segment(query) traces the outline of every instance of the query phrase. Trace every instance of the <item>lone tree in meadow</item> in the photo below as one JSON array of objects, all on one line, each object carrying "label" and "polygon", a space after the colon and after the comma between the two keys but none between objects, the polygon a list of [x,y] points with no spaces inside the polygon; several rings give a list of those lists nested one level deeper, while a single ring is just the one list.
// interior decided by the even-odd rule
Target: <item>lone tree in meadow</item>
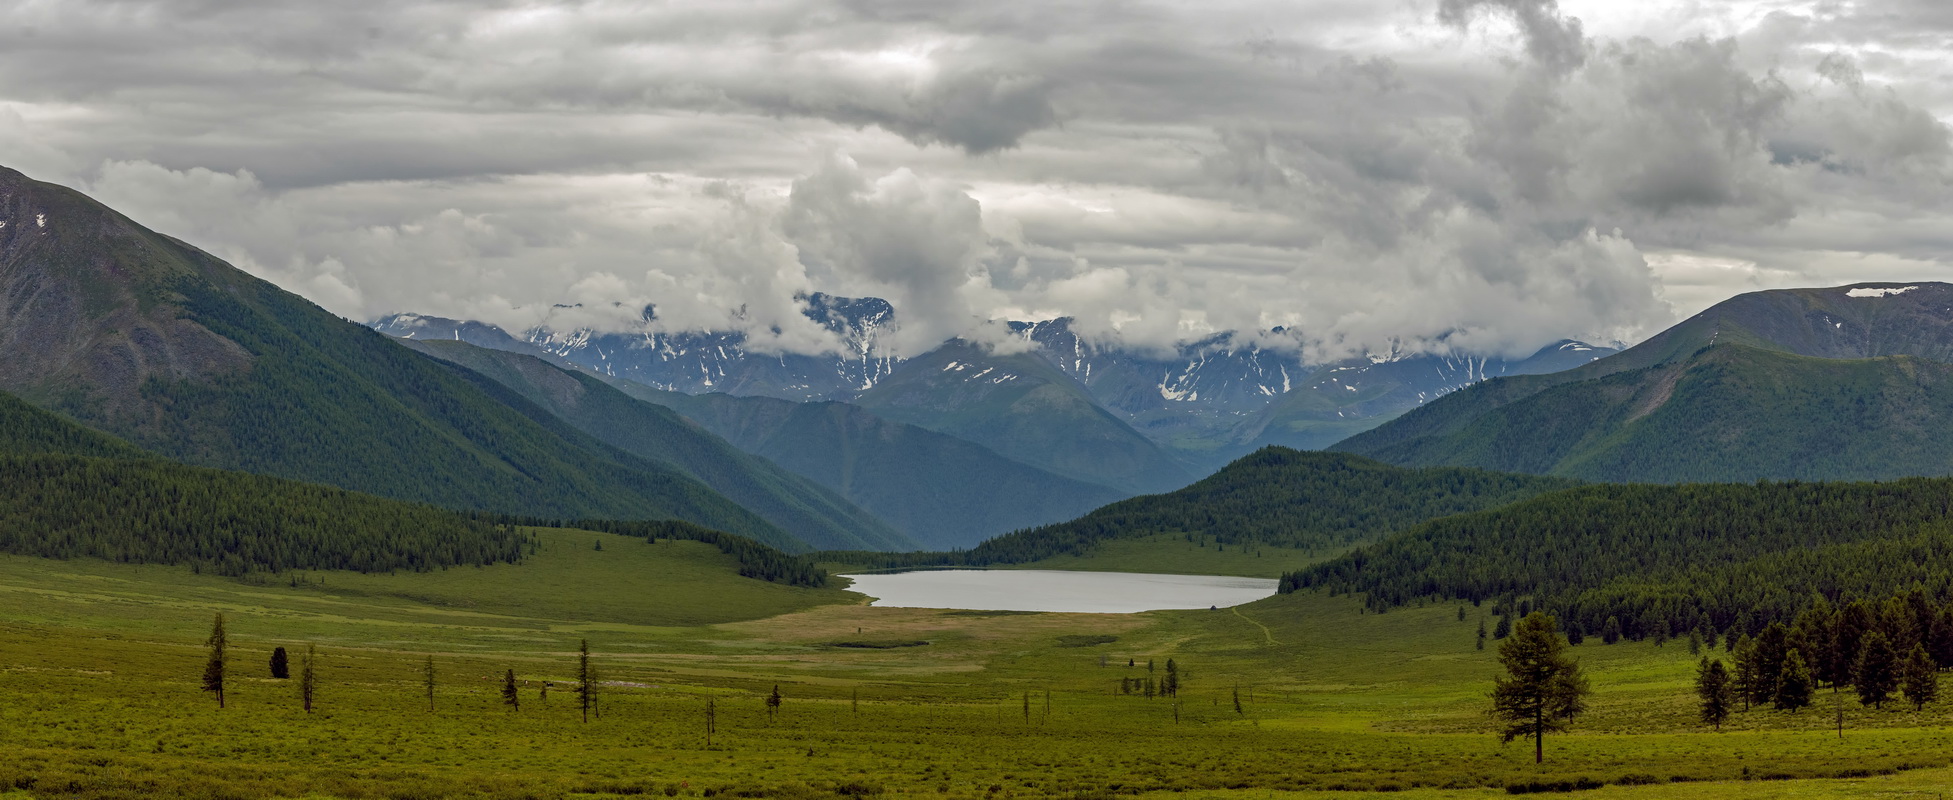
[{"label": "lone tree in meadow", "polygon": [[206,643],[209,649],[209,653],[202,679],[202,690],[215,693],[220,709],[225,707],[225,686],[227,655],[227,638],[223,614],[219,611],[215,616],[214,626]]},{"label": "lone tree in meadow", "polygon": [[[766,701],[768,711],[769,721],[771,721],[782,705],[782,696],[776,683]],[[1028,715],[1028,698],[1027,701],[1027,713]]]},{"label": "lone tree in meadow", "polygon": [[425,659],[422,670],[423,684],[430,714],[435,710],[436,671],[433,655],[429,654]]},{"label": "lone tree in meadow", "polygon": [[1704,657],[1699,666],[1696,679],[1696,690],[1701,702],[1701,720],[1712,725],[1718,731],[1731,712],[1733,694],[1729,672],[1721,661]]},{"label": "lone tree in meadow", "polygon": [[306,652],[301,661],[300,691],[303,710],[310,714],[313,710],[316,697],[317,679],[315,667],[316,657],[316,646],[308,643]]},{"label": "lone tree in meadow", "polygon": [[591,666],[587,639],[580,641],[577,693],[583,722],[588,723],[595,701],[595,674]]},{"label": "lone tree in meadow", "polygon": [[508,706],[510,711],[519,711],[519,694],[516,676],[512,668],[506,671],[501,692],[504,704]]},{"label": "lone tree in meadow", "polygon": [[1536,764],[1543,762],[1543,738],[1545,733],[1562,730],[1573,717],[1585,710],[1585,697],[1591,690],[1577,663],[1564,652],[1567,646],[1552,617],[1542,612],[1535,612],[1520,620],[1510,636],[1500,643],[1497,656],[1508,674],[1495,678],[1492,715],[1507,724],[1501,731],[1504,742],[1528,736],[1534,740]]},{"label": "lone tree in meadow", "polygon": [[1180,676],[1175,659],[1168,658],[1166,665],[1165,677],[1162,687],[1162,693],[1167,696],[1176,698],[1180,687]]},{"label": "lone tree in meadow", "polygon": [[274,648],[270,657],[269,666],[271,677],[275,679],[289,679],[289,657],[285,647],[279,646]]},{"label": "lone tree in meadow", "polygon": [[1901,687],[1904,697],[1915,705],[1915,710],[1923,710],[1923,705],[1937,700],[1938,686],[1938,676],[1936,664],[1922,645],[1915,645],[1901,666],[1902,679]]},{"label": "lone tree in meadow", "polygon": [[1899,685],[1898,660],[1893,648],[1883,632],[1873,631],[1864,637],[1854,671],[1854,687],[1862,704],[1880,708]]}]

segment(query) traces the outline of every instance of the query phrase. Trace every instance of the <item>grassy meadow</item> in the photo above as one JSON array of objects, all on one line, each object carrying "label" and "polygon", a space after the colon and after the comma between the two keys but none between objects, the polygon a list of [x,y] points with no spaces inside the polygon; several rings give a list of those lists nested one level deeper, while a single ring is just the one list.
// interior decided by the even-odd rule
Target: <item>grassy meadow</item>
[{"label": "grassy meadow", "polygon": [[[1694,662],[1682,641],[1575,647],[1594,684],[1592,707],[1570,734],[1547,739],[1547,765],[1535,768],[1527,743],[1500,744],[1483,714],[1495,658],[1473,646],[1481,609],[1445,605],[1368,615],[1352,598],[1292,594],[1229,610],[1112,615],[1038,614],[872,608],[846,591],[795,589],[735,577],[726,558],[702,545],[542,530],[543,549],[522,565],[391,575],[317,573],[243,582],[168,568],[10,557],[0,559],[0,798],[756,797],[1353,797],[1381,790],[1415,798],[1494,797],[1531,783],[1604,784],[1580,797],[1931,797],[1953,782],[1953,703],[1872,711],[1847,702],[1844,737],[1835,732],[1830,691],[1804,712],[1748,711],[1716,734],[1696,723],[1689,682]],[[318,645],[319,703],[311,715],[300,709],[295,682],[268,679],[265,664],[274,645],[299,651]],[[226,613],[233,649],[227,709],[197,688],[211,616]],[[578,640],[589,640],[601,678],[597,720],[582,723],[571,688]],[[1121,678],[1162,676],[1169,657],[1183,670],[1178,700],[1118,694]],[[520,710],[503,706],[499,679],[512,668],[522,682]],[[440,676],[430,712],[418,670],[431,653]],[[771,716],[764,699],[777,686],[785,700]],[[707,743],[707,706],[717,726]]]}]

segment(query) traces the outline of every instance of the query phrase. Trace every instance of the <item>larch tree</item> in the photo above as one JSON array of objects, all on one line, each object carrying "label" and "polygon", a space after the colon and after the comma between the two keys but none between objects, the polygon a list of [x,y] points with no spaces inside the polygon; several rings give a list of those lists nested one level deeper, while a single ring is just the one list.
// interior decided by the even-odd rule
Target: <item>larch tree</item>
[{"label": "larch tree", "polygon": [[316,646],[308,643],[306,652],[301,660],[300,691],[303,710],[307,713],[313,712],[316,697],[317,682],[316,667]]},{"label": "larch tree", "polygon": [[1735,640],[1736,643],[1731,652],[1735,663],[1731,688],[1742,700],[1744,712],[1749,710],[1752,698],[1760,682],[1754,643],[1744,634],[1741,638]]},{"label": "larch tree", "polygon": [[430,713],[435,710],[435,698],[437,678],[434,657],[430,654],[425,657],[422,669],[422,675],[423,685],[428,707]]},{"label": "larch tree", "polygon": [[1880,708],[1899,685],[1898,658],[1886,636],[1881,631],[1872,631],[1863,638],[1854,671],[1854,687],[1862,704]]},{"label": "larch tree", "polygon": [[1731,712],[1733,695],[1729,672],[1721,661],[1704,657],[1698,669],[1696,680],[1696,691],[1700,699],[1701,719],[1712,726],[1718,731]]},{"label": "larch tree", "polygon": [[501,694],[504,703],[511,712],[519,711],[519,696],[517,679],[513,669],[508,669],[505,673]]},{"label": "larch tree", "polygon": [[1901,689],[1904,697],[1915,705],[1915,710],[1923,710],[1924,705],[1937,700],[1938,684],[1937,666],[1929,654],[1925,646],[1921,644],[1913,647],[1901,666]]},{"label": "larch tree", "polygon": [[228,643],[223,613],[216,613],[212,631],[206,642],[208,649],[208,656],[202,678],[202,690],[215,693],[220,709],[225,707],[225,697],[227,654]]},{"label": "larch tree", "polygon": [[577,692],[583,722],[588,723],[595,700],[595,675],[590,663],[590,657],[587,639],[580,641],[578,668],[578,681]]},{"label": "larch tree", "polygon": [[1773,705],[1777,710],[1795,711],[1811,704],[1814,687],[1811,671],[1800,650],[1790,649],[1787,654],[1778,678],[1778,684],[1773,699]]},{"label": "larch tree", "polygon": [[1533,738],[1536,763],[1543,763],[1543,740],[1546,733],[1562,730],[1573,717],[1585,710],[1585,697],[1591,690],[1576,661],[1565,653],[1567,645],[1552,617],[1542,612],[1535,612],[1520,620],[1509,637],[1500,642],[1497,655],[1507,674],[1495,678],[1492,715],[1507,724],[1501,731],[1503,740],[1509,742],[1517,738]]}]

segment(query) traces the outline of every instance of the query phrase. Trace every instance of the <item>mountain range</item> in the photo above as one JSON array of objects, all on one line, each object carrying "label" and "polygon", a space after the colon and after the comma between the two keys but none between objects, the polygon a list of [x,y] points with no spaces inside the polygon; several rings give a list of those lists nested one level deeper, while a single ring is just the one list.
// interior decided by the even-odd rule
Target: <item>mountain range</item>
[{"label": "mountain range", "polygon": [[[883,355],[885,333],[898,323],[895,310],[884,301],[814,294],[804,298],[806,315],[826,326],[844,345],[840,355],[750,354],[739,333],[602,333],[585,329],[561,331],[542,325],[516,334],[483,322],[400,313],[372,321],[373,328],[398,337],[459,339],[495,349],[529,353],[664,392],[774,398],[798,402],[846,402],[890,419],[969,440],[1027,465],[1130,494],[1171,490],[1267,444],[1319,449],[1451,392],[1493,377],[1542,373],[1571,368],[1614,353],[1618,348],[1562,340],[1521,359],[1399,350],[1328,363],[1307,363],[1294,347],[1282,348],[1228,334],[1214,335],[1163,353],[1111,345],[1077,334],[1068,318],[1009,326],[1029,347],[994,349],[958,340],[909,359]],[[1288,332],[1276,329],[1263,338],[1269,343],[1283,342]]]},{"label": "mountain range", "polygon": [[[401,314],[362,327],[69,190],[0,169],[0,392],[109,438],[112,457],[162,460],[279,478],[449,509],[560,519],[683,520],[789,550],[959,550],[1016,530],[1059,539],[1117,528],[1220,533],[1217,520],[1334,508],[1336,492],[1369,498],[1401,482],[1388,468],[1464,468],[1597,482],[1860,480],[1953,474],[1953,285],[1888,283],[1758,292],[1731,298],[1627,350],[1563,340],[1517,360],[1394,352],[1314,365],[1269,342],[1218,335],[1164,354],[1109,346],[1078,334],[1067,319],[1011,325],[1023,346],[999,348],[956,339],[912,358],[881,355],[897,312],[882,300],[807,295],[806,311],[846,343],[840,355],[749,354],[736,334],[506,332],[490,324]],[[1504,496],[1468,471],[1418,478],[1474,498]],[[1332,449],[1390,464],[1303,455],[1268,445]],[[1297,482],[1293,469],[1340,474],[1338,480]],[[1255,541],[1287,541],[1288,533],[1256,527]],[[1244,452],[1256,452],[1217,477],[1201,479]],[[1379,535],[1378,523],[1357,521],[1358,539]]]}]

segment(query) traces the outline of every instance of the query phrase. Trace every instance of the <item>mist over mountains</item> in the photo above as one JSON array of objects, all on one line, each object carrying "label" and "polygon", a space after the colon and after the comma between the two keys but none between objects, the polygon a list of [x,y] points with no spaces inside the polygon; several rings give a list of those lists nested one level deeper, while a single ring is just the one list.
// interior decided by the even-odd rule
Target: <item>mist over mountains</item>
[{"label": "mist over mountains", "polygon": [[[512,332],[481,322],[411,314],[394,314],[369,323],[377,330],[399,337],[458,339],[486,347],[543,355],[599,373],[668,392],[875,404],[893,392],[877,388],[930,366],[932,384],[973,390],[1032,380],[1065,387],[1112,417],[1092,425],[1130,429],[1190,473],[1204,474],[1264,444],[1321,448],[1455,390],[1492,377],[1549,372],[1577,366],[1617,351],[1617,347],[1562,340],[1524,358],[1400,349],[1330,363],[1309,363],[1298,349],[1268,346],[1285,334],[1279,329],[1257,337],[1223,333],[1184,343],[1171,353],[1098,342],[1076,332],[1067,319],[1007,323],[1014,338],[1004,347],[989,347],[954,341],[911,359],[887,355],[883,337],[900,322],[898,312],[885,300],[806,296],[804,313],[843,341],[843,352],[821,355],[753,352],[740,332],[624,333],[542,327]],[[955,427],[949,407],[904,411],[905,421],[938,430]],[[1132,488],[1162,490],[1175,486],[1140,482]],[[946,347],[960,355],[945,358]]]}]

